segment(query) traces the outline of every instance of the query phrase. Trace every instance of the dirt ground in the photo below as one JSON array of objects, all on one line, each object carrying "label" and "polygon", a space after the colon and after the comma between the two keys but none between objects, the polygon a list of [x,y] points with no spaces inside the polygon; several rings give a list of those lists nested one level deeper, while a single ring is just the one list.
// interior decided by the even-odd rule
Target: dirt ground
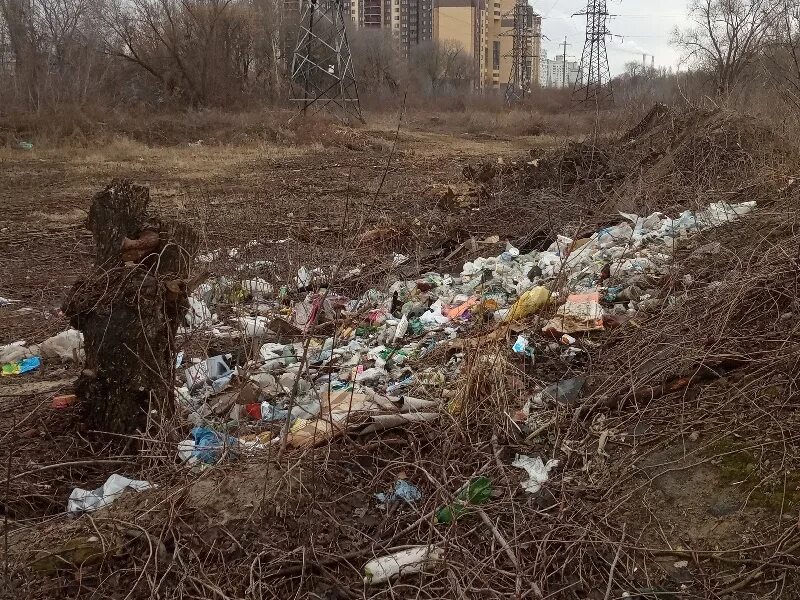
[{"label": "dirt ground", "polygon": [[[0,232],[0,295],[19,301],[23,312],[4,310],[0,314],[0,344],[60,330],[65,325],[57,313],[65,291],[88,264],[90,235],[84,224],[92,196],[116,178],[125,178],[150,187],[152,205],[164,215],[185,219],[202,228],[206,247],[235,246],[251,240],[285,240],[287,232],[301,230],[304,246],[295,250],[312,254],[322,252],[331,238],[314,235],[317,229],[345,238],[355,234],[355,222],[408,225],[411,218],[426,222],[426,214],[435,210],[424,195],[430,185],[461,182],[461,170],[466,163],[489,158],[522,156],[531,149],[558,143],[549,137],[494,138],[481,135],[436,133],[416,130],[419,126],[390,122],[352,131],[326,126],[321,143],[312,139],[302,144],[255,143],[248,145],[210,145],[188,140],[177,145],[151,147],[124,139],[100,148],[36,148],[31,152],[0,149],[0,200],[3,216]],[[351,222],[342,222],[349,211]]]},{"label": "dirt ground", "polygon": [[[540,359],[535,369],[518,359],[501,373],[503,402],[495,405],[498,385],[476,394],[475,419],[365,439],[351,439],[278,462],[273,456],[211,468],[194,478],[174,462],[175,435],[116,443],[86,430],[75,409],[50,409],[51,396],[70,389],[78,367],[51,363],[25,379],[0,378],[0,454],[6,475],[3,514],[13,529],[4,549],[15,570],[9,597],[103,597],[326,598],[616,598],[800,598],[797,576],[800,511],[796,398],[796,264],[785,258],[797,238],[797,194],[774,172],[774,186],[761,191],[769,198],[757,219],[719,228],[679,249],[677,266],[658,286],[674,296],[683,276],[686,303],[586,342],[583,362]],[[668,148],[683,145],[683,154],[658,153],[645,143],[641,165],[658,163],[655,185],[629,167],[636,149],[597,157],[584,146],[568,146],[569,169],[538,170],[542,151],[568,145],[565,138],[459,134],[417,118],[400,124],[390,119],[354,130],[321,123],[290,140],[222,144],[189,138],[151,146],[125,138],[101,147],[37,147],[29,152],[0,149],[0,295],[14,301],[0,308],[0,345],[23,339],[35,343],[69,326],[59,309],[66,292],[92,263],[92,239],[84,224],[92,196],[117,177],[148,185],[157,212],[189,222],[200,232],[214,274],[229,273],[234,260],[271,261],[286,276],[300,264],[325,265],[345,255],[347,267],[360,267],[353,288],[392,281],[392,253],[401,251],[423,266],[428,255],[443,259],[466,238],[482,239],[542,225],[559,231],[558,214],[582,215],[620,190],[658,208],[660,190],[678,190],[666,205],[706,205],[710,197],[681,197],[700,180],[715,187],[724,177],[691,163],[681,179],[679,156],[698,157],[697,141],[668,140]],[[480,416],[516,410],[536,382],[580,375],[592,375],[592,401],[620,397],[618,408],[584,420],[554,411],[555,428],[525,440]],[[433,584],[413,575],[383,590],[361,585],[365,549],[422,543],[446,546],[449,563]],[[64,501],[73,487],[98,482],[122,465],[132,474],[160,482],[148,495],[128,495],[90,519],[63,520]],[[479,518],[439,530],[426,522],[464,481],[484,472],[495,482],[492,503]],[[507,467],[518,451],[563,457],[565,465],[541,495],[531,499],[520,490],[521,473]],[[684,367],[734,357],[737,366],[670,394],[643,399],[632,390],[674,380]],[[419,505],[376,510],[372,494],[413,473],[425,495]],[[526,205],[530,180],[559,178],[579,182],[558,196],[549,187]],[[465,178],[465,165],[493,164],[492,202],[477,177]],[[729,193],[736,201],[760,194],[736,180]],[[543,348],[551,343],[530,323],[525,331]],[[53,559],[86,565],[86,573],[61,569]],[[710,244],[720,246],[711,258],[695,251]],[[105,557],[102,570],[89,570],[98,554]],[[726,155],[713,138],[704,149]],[[599,209],[583,228],[606,219]],[[523,199],[516,205],[503,205],[511,193]],[[491,341],[475,351],[495,352]]]}]

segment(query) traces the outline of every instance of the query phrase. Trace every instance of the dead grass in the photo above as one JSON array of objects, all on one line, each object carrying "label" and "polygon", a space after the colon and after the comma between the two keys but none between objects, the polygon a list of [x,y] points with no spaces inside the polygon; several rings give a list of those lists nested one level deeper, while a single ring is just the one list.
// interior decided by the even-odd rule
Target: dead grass
[{"label": "dead grass", "polygon": [[[0,148],[17,149],[19,142],[31,142],[35,148],[60,147],[75,149],[102,148],[113,155],[127,156],[139,152],[139,146],[161,147],[233,145],[237,147],[267,145],[290,146],[359,144],[354,138],[372,129],[395,130],[402,107],[365,112],[366,125],[345,128],[323,114],[307,119],[291,119],[297,114],[290,110],[273,108],[256,111],[229,112],[220,110],[180,111],[159,111],[145,110],[112,111],[100,109],[68,107],[57,112],[21,113],[0,113]],[[548,136],[584,136],[599,128],[603,130],[616,130],[623,117],[615,111],[601,114],[574,110],[569,103],[543,108],[527,105],[510,109],[501,104],[472,101],[456,110],[436,107],[407,107],[404,113],[405,125],[417,131],[502,137]]]},{"label": "dead grass", "polygon": [[232,112],[216,110],[182,111],[159,111],[130,109],[125,111],[112,111],[101,109],[67,107],[57,112],[13,113],[0,114],[0,146],[14,147],[21,141],[31,142],[36,146],[94,147],[113,143],[120,144],[125,139],[150,146],[176,146],[188,144],[233,144],[240,146],[262,143],[305,144],[325,138],[335,131],[333,121],[322,116],[313,119],[313,124],[299,120],[289,122],[294,113],[288,110],[272,108],[258,111]]}]

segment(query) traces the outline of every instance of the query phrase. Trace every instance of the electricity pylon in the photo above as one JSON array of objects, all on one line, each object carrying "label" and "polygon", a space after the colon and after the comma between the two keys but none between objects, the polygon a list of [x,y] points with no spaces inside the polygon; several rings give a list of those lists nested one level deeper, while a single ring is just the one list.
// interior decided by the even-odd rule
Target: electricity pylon
[{"label": "electricity pylon", "polygon": [[350,47],[347,36],[341,0],[302,0],[303,9],[299,24],[298,39],[292,62],[290,100],[299,104],[303,114],[313,113],[326,110],[346,122],[354,119],[363,122]]}]

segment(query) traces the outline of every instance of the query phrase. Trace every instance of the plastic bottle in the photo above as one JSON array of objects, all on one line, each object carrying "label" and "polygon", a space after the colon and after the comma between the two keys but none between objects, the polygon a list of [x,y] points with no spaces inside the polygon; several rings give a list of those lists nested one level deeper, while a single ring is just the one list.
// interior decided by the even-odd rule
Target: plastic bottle
[{"label": "plastic bottle", "polygon": [[408,316],[404,314],[401,319],[396,328],[393,340],[396,341],[402,339],[406,335],[409,325]]}]

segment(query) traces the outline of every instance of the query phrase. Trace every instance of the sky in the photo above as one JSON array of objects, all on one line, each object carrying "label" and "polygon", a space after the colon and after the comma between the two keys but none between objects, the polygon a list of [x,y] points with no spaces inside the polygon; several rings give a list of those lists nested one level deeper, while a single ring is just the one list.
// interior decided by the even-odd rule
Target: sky
[{"label": "sky", "polygon": [[[651,61],[650,55],[655,56],[655,66],[672,67],[677,70],[680,65],[680,53],[669,45],[671,33],[675,26],[685,27],[688,22],[686,9],[688,0],[607,0],[608,13],[615,16],[608,19],[608,28],[613,37],[605,39],[612,76],[622,73],[626,62],[642,60],[642,53],[646,53],[648,67]],[[579,61],[583,48],[585,36],[585,16],[570,16],[586,9],[586,0],[529,0],[535,11],[543,16],[542,27],[542,46],[552,59],[564,49],[558,47],[567,38],[567,58]]]}]

